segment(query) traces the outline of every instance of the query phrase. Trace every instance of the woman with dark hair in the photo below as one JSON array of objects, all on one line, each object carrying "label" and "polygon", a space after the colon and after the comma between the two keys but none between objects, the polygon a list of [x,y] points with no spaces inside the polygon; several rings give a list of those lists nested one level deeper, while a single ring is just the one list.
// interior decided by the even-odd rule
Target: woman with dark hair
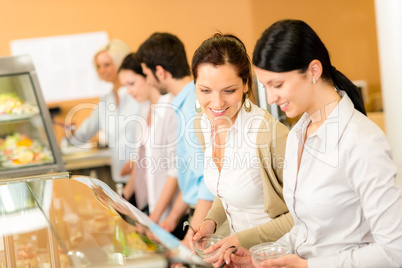
[{"label": "woman with dark hair", "polygon": [[[284,169],[284,197],[295,222],[295,227],[277,242],[289,247],[292,254],[264,262],[261,267],[402,267],[402,201],[400,189],[395,182],[397,169],[392,159],[391,149],[383,132],[366,117],[362,100],[351,82],[332,66],[327,50],[317,35],[305,22],[297,20],[284,20],[275,23],[264,32],[256,45],[253,57],[253,61],[258,79],[266,88],[268,103],[277,103],[289,118],[304,114],[289,133],[285,155],[286,165]],[[232,256],[232,262],[241,263],[239,256]],[[242,248],[237,255],[248,255]]]},{"label": "woman with dark hair", "polygon": [[[143,121],[135,136],[137,140],[136,149],[136,158],[133,164],[133,168],[130,179],[123,191],[123,195],[127,200],[134,192],[137,198],[142,197],[142,204],[148,204],[149,208],[150,218],[157,223],[163,222],[169,214],[171,210],[176,196],[178,192],[177,175],[177,170],[175,161],[177,132],[177,125],[176,116],[171,103],[174,97],[170,94],[161,95],[158,89],[146,83],[146,79],[135,53],[131,53],[124,59],[119,71],[119,78],[122,84],[126,87],[128,92],[139,104],[147,101],[152,105],[143,107],[141,114]],[[183,231],[179,229],[172,233],[182,240],[184,235]]]},{"label": "woman with dark hair", "polygon": [[218,248],[218,252],[204,260],[218,266],[222,264],[224,252],[232,252],[234,248],[226,251],[229,247],[238,246],[249,247],[254,244],[264,242],[277,240],[290,230],[293,225],[293,221],[284,202],[282,194],[282,174],[285,145],[288,129],[266,111],[253,104],[249,99],[252,89],[251,64],[245,46],[236,36],[217,34],[215,36],[203,42],[194,54],[192,62],[192,71],[194,78],[197,101],[196,108],[198,115],[194,122],[194,127],[199,141],[205,152],[204,157],[204,177],[207,187],[215,196],[213,204],[206,218],[196,231],[193,240],[198,240],[204,235],[214,233],[227,219],[230,230],[230,235],[207,249],[205,253],[212,252]]}]

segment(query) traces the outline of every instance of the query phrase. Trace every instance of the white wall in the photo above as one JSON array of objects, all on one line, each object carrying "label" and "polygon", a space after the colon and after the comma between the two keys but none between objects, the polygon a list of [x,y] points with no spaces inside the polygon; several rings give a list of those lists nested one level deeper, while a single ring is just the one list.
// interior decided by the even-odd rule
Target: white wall
[{"label": "white wall", "polygon": [[376,20],[380,62],[381,85],[383,97],[383,103],[385,118],[386,132],[393,150],[394,159],[399,171],[397,178],[399,184],[402,185],[402,119],[401,115],[402,89],[402,0],[375,0]]}]

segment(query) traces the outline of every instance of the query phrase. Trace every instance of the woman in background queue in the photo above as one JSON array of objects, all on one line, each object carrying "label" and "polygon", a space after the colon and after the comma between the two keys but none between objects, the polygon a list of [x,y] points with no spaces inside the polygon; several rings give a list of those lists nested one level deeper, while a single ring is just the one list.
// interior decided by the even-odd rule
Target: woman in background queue
[{"label": "woman in background queue", "polygon": [[[158,89],[146,83],[146,79],[135,53],[131,53],[124,59],[119,71],[119,77],[121,82],[127,89],[129,94],[140,103],[149,102],[151,106],[144,106],[140,114],[142,122],[141,127],[137,129],[137,156],[133,163],[133,170],[129,181],[123,191],[123,195],[127,200],[135,192],[137,196],[146,195],[149,208],[149,215],[150,219],[157,223],[163,222],[169,214],[178,193],[177,171],[175,159],[176,153],[177,129],[177,124],[175,112],[171,104],[174,97],[170,94],[161,95]],[[181,239],[185,236],[181,225],[171,233]]]},{"label": "woman in background queue", "polygon": [[[304,114],[288,135],[286,150],[286,167],[284,171],[284,196],[289,209],[295,221],[295,225],[290,232],[277,242],[290,248],[292,254],[263,262],[261,267],[402,267],[402,204],[401,191],[395,181],[397,169],[393,161],[390,146],[383,132],[371,121],[366,117],[363,102],[353,83],[332,66],[327,49],[318,36],[305,22],[297,20],[284,20],[275,23],[265,31],[257,42],[253,56],[253,61],[258,79],[266,87],[268,103],[277,103],[289,118]],[[248,250],[240,249],[236,255],[224,256],[229,263],[229,257],[235,266],[251,264]]]},{"label": "woman in background queue", "polygon": [[[113,89],[110,92],[101,98],[98,104],[91,114],[74,133],[72,137],[68,137],[69,142],[77,146],[90,140],[96,134],[100,131],[104,132],[110,153],[112,178],[115,183],[126,183],[129,178],[128,173],[124,167],[129,160],[131,155],[134,151],[132,144],[137,123],[134,119],[140,112],[141,105],[130,96],[128,95],[127,91],[121,84],[118,78],[118,70],[123,60],[130,52],[129,48],[122,40],[111,40],[97,51],[94,57],[94,65],[100,79],[111,84]],[[135,205],[135,198],[129,201]]]},{"label": "woman in background queue", "polygon": [[281,237],[293,227],[293,221],[284,202],[282,194],[282,174],[285,145],[288,129],[281,123],[266,111],[253,104],[249,98],[252,93],[252,85],[251,64],[245,46],[237,37],[230,35],[216,34],[215,36],[203,42],[194,54],[192,61],[192,67],[198,103],[196,109],[200,111],[194,122],[194,127],[201,145],[205,149],[204,162],[204,177],[206,185],[215,198],[212,206],[206,218],[196,231],[193,240],[198,240],[204,235],[214,233],[227,219],[230,230],[230,235],[208,248],[206,254],[218,249],[217,253],[203,260],[212,263],[216,267],[221,265],[227,248],[233,245],[247,247],[256,243],[275,241]]}]

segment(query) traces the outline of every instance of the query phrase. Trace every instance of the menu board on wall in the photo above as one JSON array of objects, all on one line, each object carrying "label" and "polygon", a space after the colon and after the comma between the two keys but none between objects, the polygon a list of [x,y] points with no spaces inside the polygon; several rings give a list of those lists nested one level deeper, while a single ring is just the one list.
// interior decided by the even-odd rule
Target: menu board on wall
[{"label": "menu board on wall", "polygon": [[93,63],[93,57],[100,47],[104,45],[108,42],[108,35],[105,31],[96,32],[56,36],[15,40],[11,41],[11,51],[12,55],[30,55],[33,61],[44,97],[46,103],[78,99],[97,97],[105,94],[111,90],[111,85],[99,79]]}]

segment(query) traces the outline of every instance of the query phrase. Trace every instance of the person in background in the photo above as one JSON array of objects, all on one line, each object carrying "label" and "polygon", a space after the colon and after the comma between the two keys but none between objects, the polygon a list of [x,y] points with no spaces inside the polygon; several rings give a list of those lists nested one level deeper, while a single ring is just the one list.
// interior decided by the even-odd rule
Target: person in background
[{"label": "person in background", "polygon": [[[171,105],[173,98],[172,94],[161,95],[158,89],[146,83],[146,79],[135,53],[131,53],[124,59],[119,71],[119,77],[121,82],[127,89],[130,95],[140,103],[147,101],[152,105],[150,107],[144,106],[141,112],[141,117],[144,121],[141,128],[137,128],[137,134],[136,137],[140,137],[139,141],[138,152],[139,156],[134,163],[132,174],[129,181],[126,185],[123,192],[123,196],[128,200],[135,190],[137,196],[145,192],[148,198],[149,214],[150,219],[157,223],[164,221],[171,211],[174,201],[178,193],[177,172],[175,160],[176,153],[177,125],[176,115]],[[180,225],[180,230],[173,231],[173,234],[177,235],[179,239],[183,239],[183,232]]]},{"label": "person in background", "polygon": [[[139,123],[133,118],[140,113],[141,105],[130,96],[125,88],[121,84],[118,78],[118,69],[125,56],[131,52],[129,48],[123,41],[115,39],[109,42],[98,50],[94,57],[94,65],[100,79],[111,84],[112,90],[106,95],[101,98],[98,104],[91,114],[74,133],[72,137],[68,137],[69,141],[75,145],[87,142],[96,134],[100,131],[104,131],[110,152],[111,168],[112,177],[115,183],[126,183],[129,178],[128,174],[121,173],[125,164],[129,161],[131,153],[135,151],[133,146],[135,129]],[[134,196],[130,203],[136,204]]]},{"label": "person in background", "polygon": [[247,248],[258,243],[276,241],[292,228],[293,222],[282,196],[282,173],[286,140],[288,129],[268,112],[253,104],[249,99],[252,95],[252,84],[251,63],[244,44],[235,36],[217,33],[211,38],[204,41],[194,54],[192,61],[192,70],[199,107],[201,112],[193,123],[201,145],[205,148],[204,165],[204,179],[208,189],[216,196],[212,206],[206,218],[199,227],[192,239],[197,240],[204,235],[213,233],[224,221],[228,219],[230,230],[230,235],[208,248],[204,253],[207,254],[219,248],[217,253],[204,260],[213,263],[215,268],[221,265],[226,249],[231,246],[242,246]]},{"label": "person in background", "polygon": [[[327,49],[313,29],[301,20],[283,20],[275,23],[266,30],[257,42],[253,56],[253,61],[258,79],[266,87],[268,103],[277,103],[289,118],[304,114],[288,135],[286,151],[286,167],[284,171],[284,198],[295,221],[294,228],[277,242],[289,247],[292,254],[263,262],[261,267],[402,267],[402,202],[401,191],[395,181],[397,169],[393,161],[390,145],[381,129],[366,117],[362,99],[353,83],[332,65]],[[232,255],[232,261],[240,263],[241,257]],[[242,248],[237,254],[245,256],[249,253]]]},{"label": "person in background", "polygon": [[[178,126],[177,159],[178,174],[177,176],[180,192],[169,215],[164,221],[160,222],[160,226],[170,232],[178,226],[180,220],[189,208],[194,210],[191,220],[192,227],[198,227],[201,222],[205,217],[212,204],[213,196],[206,187],[203,178],[203,152],[196,138],[192,125],[196,113],[195,108],[196,96],[184,46],[183,44],[176,36],[169,33],[154,33],[140,46],[137,52],[137,56],[141,63],[142,68],[148,83],[158,88],[162,94],[169,93],[175,97],[172,103],[176,113]],[[187,245],[192,242],[188,235],[183,241]]]}]

